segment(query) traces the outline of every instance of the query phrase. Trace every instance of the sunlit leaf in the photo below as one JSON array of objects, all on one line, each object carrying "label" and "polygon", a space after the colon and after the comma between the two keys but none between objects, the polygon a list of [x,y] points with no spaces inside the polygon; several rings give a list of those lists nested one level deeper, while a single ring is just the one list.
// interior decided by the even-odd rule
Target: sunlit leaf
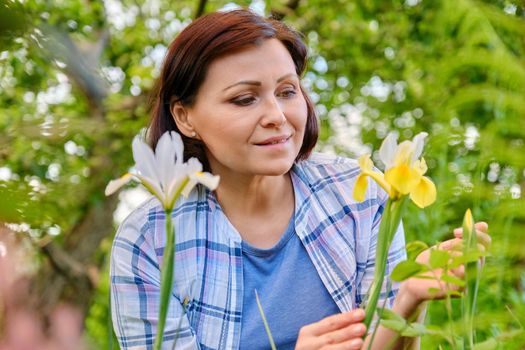
[{"label": "sunlit leaf", "polygon": [[465,286],[465,282],[464,280],[449,274],[444,274],[446,275],[441,276],[442,281],[451,284],[461,287]]},{"label": "sunlit leaf", "polygon": [[498,342],[495,338],[491,338],[487,340],[477,344],[475,344],[473,350],[493,350],[498,348]]},{"label": "sunlit leaf", "polygon": [[416,240],[410,242],[406,244],[407,258],[407,260],[411,260],[414,261],[419,254],[425,250],[428,249],[428,245],[424,242],[422,241]]},{"label": "sunlit leaf", "polygon": [[400,282],[414,276],[423,271],[426,271],[425,266],[418,263],[414,261],[407,260],[400,263],[395,267],[391,274],[392,280]]},{"label": "sunlit leaf", "polygon": [[433,249],[430,254],[430,258],[429,260],[431,268],[435,269],[436,268],[442,268],[448,265],[449,260],[451,256],[449,252],[444,250],[434,249]]}]

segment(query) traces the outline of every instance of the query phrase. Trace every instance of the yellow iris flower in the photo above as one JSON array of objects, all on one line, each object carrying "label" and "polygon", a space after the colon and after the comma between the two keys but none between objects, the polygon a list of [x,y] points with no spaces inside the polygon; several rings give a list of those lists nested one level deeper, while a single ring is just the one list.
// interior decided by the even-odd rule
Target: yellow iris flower
[{"label": "yellow iris flower", "polygon": [[362,155],[358,161],[362,173],[357,178],[353,194],[356,201],[363,201],[365,197],[367,186],[368,186],[367,177],[373,178],[389,195],[393,199],[397,199],[404,195],[409,195],[411,200],[419,207],[423,208],[433,203],[436,198],[436,189],[434,183],[427,177],[423,176],[427,170],[427,165],[423,158],[419,159],[423,149],[424,140],[428,134],[423,132],[415,136],[412,141],[404,141],[398,145],[396,134],[390,133],[384,140],[379,151],[380,160],[385,164],[385,170],[384,174],[373,170],[374,165],[369,154]]}]

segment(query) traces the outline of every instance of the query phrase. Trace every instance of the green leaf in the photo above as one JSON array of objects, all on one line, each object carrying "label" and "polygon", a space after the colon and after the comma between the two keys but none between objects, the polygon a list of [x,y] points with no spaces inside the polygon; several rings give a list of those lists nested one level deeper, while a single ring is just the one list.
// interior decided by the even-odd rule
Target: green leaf
[{"label": "green leaf", "polygon": [[410,323],[401,333],[402,336],[409,337],[413,337],[422,336],[428,333],[426,328],[425,325],[418,323]]},{"label": "green leaf", "polygon": [[459,278],[452,275],[444,275],[440,278],[445,282],[451,284],[457,285],[457,286],[461,287],[465,286],[465,281]]},{"label": "green leaf", "polygon": [[447,266],[450,258],[451,257],[449,252],[447,251],[435,249],[431,251],[430,258],[430,265],[432,269],[441,268],[443,268]]},{"label": "green leaf", "polygon": [[456,268],[463,264],[470,263],[478,262],[478,261],[481,257],[485,257],[489,254],[487,252],[483,252],[479,250],[475,250],[456,256],[452,257],[449,263],[448,267],[451,268]]},{"label": "green leaf", "polygon": [[442,292],[441,289],[437,288],[428,288],[428,292],[432,295],[436,295]]},{"label": "green leaf", "polygon": [[381,314],[380,324],[387,328],[388,328],[397,332],[403,336],[410,337],[414,337],[423,335],[427,333],[426,327],[422,324],[416,323],[409,323],[401,316],[389,309],[384,309]]},{"label": "green leaf", "polygon": [[494,338],[491,338],[485,341],[474,345],[473,350],[490,350],[497,349],[498,345],[498,341]]},{"label": "green leaf", "polygon": [[403,322],[395,320],[381,320],[380,323],[382,325],[385,327],[395,331],[399,333],[403,332],[403,330],[407,327],[406,322]]},{"label": "green leaf", "polygon": [[428,245],[425,243],[421,241],[412,241],[407,244],[406,247],[407,256],[407,260],[411,261],[415,261],[415,260],[420,253],[427,249],[428,249]]},{"label": "green leaf", "polygon": [[418,274],[419,273],[426,270],[424,266],[414,261],[407,260],[400,263],[395,267],[391,274],[392,280],[398,282],[403,281]]},{"label": "green leaf", "polygon": [[459,298],[463,297],[463,294],[461,292],[453,290],[450,290],[446,292],[446,295],[448,295],[452,297],[455,297]]},{"label": "green leaf", "polygon": [[382,320],[392,320],[400,322],[404,322],[406,325],[406,320],[401,316],[393,311],[389,309],[384,308],[381,312],[380,310],[380,316]]},{"label": "green leaf", "polygon": [[430,324],[426,326],[426,329],[427,333],[433,335],[438,336],[444,339],[450,339],[450,336],[446,330],[445,331],[441,325],[432,325]]}]

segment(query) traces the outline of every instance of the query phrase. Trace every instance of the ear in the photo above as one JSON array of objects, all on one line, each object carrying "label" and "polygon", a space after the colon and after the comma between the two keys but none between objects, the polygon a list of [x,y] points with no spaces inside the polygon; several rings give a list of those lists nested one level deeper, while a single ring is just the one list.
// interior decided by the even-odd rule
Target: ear
[{"label": "ear", "polygon": [[173,118],[180,132],[187,137],[194,137],[195,133],[194,128],[190,121],[187,108],[184,107],[180,101],[175,102],[171,102],[170,106],[170,110]]}]

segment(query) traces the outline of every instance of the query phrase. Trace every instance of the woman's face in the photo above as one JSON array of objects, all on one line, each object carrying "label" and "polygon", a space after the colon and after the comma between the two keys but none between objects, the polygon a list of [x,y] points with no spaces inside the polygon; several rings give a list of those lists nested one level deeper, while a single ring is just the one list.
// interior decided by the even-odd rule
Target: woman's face
[{"label": "woman's face", "polygon": [[194,105],[186,109],[188,121],[205,145],[212,172],[226,176],[230,173],[244,175],[282,175],[289,171],[302,145],[307,117],[307,104],[301,91],[299,78],[296,74],[293,60],[283,44],[277,39],[268,39],[258,46],[254,46],[233,54],[220,57],[211,63],[205,79],[198,92]]}]

